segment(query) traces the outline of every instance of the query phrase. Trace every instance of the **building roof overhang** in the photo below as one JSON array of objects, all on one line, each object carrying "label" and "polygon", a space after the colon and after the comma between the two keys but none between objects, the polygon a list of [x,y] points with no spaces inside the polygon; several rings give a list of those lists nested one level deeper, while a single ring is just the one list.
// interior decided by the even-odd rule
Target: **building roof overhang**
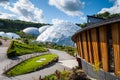
[{"label": "building roof overhang", "polygon": [[72,36],[72,40],[75,42],[76,42],[76,38],[78,34],[84,31],[94,28],[106,25],[114,23],[120,22],[120,17],[115,17],[113,18],[104,20],[97,23],[92,24],[87,26],[86,27],[79,30]]}]

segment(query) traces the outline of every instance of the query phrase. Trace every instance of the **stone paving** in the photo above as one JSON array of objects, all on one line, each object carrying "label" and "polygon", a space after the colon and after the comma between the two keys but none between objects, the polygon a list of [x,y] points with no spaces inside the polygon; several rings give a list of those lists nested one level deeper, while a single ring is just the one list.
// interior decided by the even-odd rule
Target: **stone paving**
[{"label": "stone paving", "polygon": [[[51,74],[53,73],[57,70],[71,69],[73,67],[77,66],[77,62],[75,62],[76,61],[75,58],[67,54],[66,52],[62,51],[55,50],[51,49],[50,50],[48,53],[50,52],[51,53],[56,53],[59,57],[59,62],[51,65],[41,70],[27,74],[22,75],[14,77],[10,77],[10,78],[3,75],[2,74],[5,68],[5,66],[9,65],[10,67],[10,64],[12,68],[12,64],[15,65],[22,61],[23,60],[27,59],[31,57],[43,54],[46,54],[44,53],[37,53],[25,55],[20,57],[16,59],[11,60],[6,57],[5,51],[7,51],[7,46],[6,48],[2,47],[4,48],[0,48],[2,53],[0,53],[1,54],[4,52],[4,55],[1,56],[0,54],[0,56],[0,60],[2,60],[0,67],[1,74],[0,72],[1,76],[0,74],[0,80],[38,80],[40,75],[42,76],[40,77],[45,77],[43,76]],[[74,62],[71,61],[71,64],[69,61],[70,60],[73,60]],[[1,58],[1,57],[5,57],[3,58]],[[68,66],[66,65],[67,63],[68,65]],[[68,63],[67,62],[68,59]],[[1,67],[2,65],[2,69]],[[32,64],[31,65],[32,67]]]}]

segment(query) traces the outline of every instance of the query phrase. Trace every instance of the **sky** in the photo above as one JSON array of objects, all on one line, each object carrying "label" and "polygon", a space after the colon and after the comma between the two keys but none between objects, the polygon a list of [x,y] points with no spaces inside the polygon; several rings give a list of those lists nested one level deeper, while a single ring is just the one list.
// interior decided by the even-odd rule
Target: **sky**
[{"label": "sky", "polygon": [[4,18],[16,20],[21,20],[33,22],[40,23],[48,23],[53,24],[51,23],[57,22],[66,21],[74,23],[83,23],[87,21],[87,15],[91,15],[105,12],[107,11],[111,13],[112,14],[116,13],[120,13],[120,0],[0,0],[0,18]]}]

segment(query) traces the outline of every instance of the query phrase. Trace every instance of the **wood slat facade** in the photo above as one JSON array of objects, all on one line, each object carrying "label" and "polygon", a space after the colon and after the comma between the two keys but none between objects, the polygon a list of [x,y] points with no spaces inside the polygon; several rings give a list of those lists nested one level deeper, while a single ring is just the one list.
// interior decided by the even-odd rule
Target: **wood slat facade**
[{"label": "wood slat facade", "polygon": [[[92,25],[85,28],[84,28],[73,35],[72,40],[76,43],[78,51],[80,58],[84,59],[84,60],[92,65],[99,62],[100,64],[101,62],[100,68],[102,68],[105,72],[109,72],[110,71],[114,72],[116,76],[120,76],[120,18],[119,18],[115,20],[113,19],[104,21],[106,22],[104,24],[104,22],[100,24],[100,23],[93,24],[93,27]],[[112,67],[113,70],[111,70],[111,63],[113,63],[112,65],[113,69]],[[110,34],[109,31],[107,30],[109,26],[110,30]],[[109,37],[107,36],[110,35]],[[111,39],[110,37],[111,35]]]},{"label": "wood slat facade", "polygon": [[119,76],[120,76],[120,27],[118,23],[114,24],[112,24],[112,34],[113,48],[114,56],[115,70],[115,74]]},{"label": "wood slat facade", "polygon": [[89,58],[88,53],[87,43],[86,32],[83,32],[82,35],[82,39],[83,49],[84,57],[87,62],[89,62]]},{"label": "wood slat facade", "polygon": [[97,35],[98,37],[97,32],[97,30],[95,29],[91,29],[91,35],[92,33],[91,38],[92,47],[93,51],[92,49],[94,58],[94,64],[100,63],[99,57],[98,46],[98,42]]},{"label": "wood slat facade", "polygon": [[108,60],[108,53],[107,40],[106,27],[100,27],[99,29],[100,43],[100,50],[102,58],[102,63],[103,71],[104,69],[107,73],[109,71]]}]

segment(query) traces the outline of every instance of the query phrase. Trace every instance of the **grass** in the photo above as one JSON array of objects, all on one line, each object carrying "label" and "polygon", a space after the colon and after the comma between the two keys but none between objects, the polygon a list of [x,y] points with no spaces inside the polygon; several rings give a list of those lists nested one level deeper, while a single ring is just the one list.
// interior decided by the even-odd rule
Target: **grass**
[{"label": "grass", "polygon": [[38,45],[30,45],[20,42],[16,41],[12,41],[8,49],[7,54],[8,58],[19,56],[27,54],[30,54],[36,52],[43,52],[48,51],[46,48],[37,46]]},{"label": "grass", "polygon": [[[55,54],[45,54],[43,55],[31,58],[27,60],[26,60],[18,65],[16,66],[5,74],[8,76],[14,76],[24,74],[30,72],[35,71],[39,69],[53,60],[59,57]],[[41,59],[44,58],[47,60],[42,60],[42,62],[35,62]]]},{"label": "grass", "polygon": [[63,51],[65,51],[72,56],[74,56],[75,52],[76,54],[77,49],[74,47],[70,46],[66,46],[58,45],[54,43],[48,43],[44,44],[35,42],[33,43],[31,43],[42,47],[52,48],[50,49],[55,49]]}]

